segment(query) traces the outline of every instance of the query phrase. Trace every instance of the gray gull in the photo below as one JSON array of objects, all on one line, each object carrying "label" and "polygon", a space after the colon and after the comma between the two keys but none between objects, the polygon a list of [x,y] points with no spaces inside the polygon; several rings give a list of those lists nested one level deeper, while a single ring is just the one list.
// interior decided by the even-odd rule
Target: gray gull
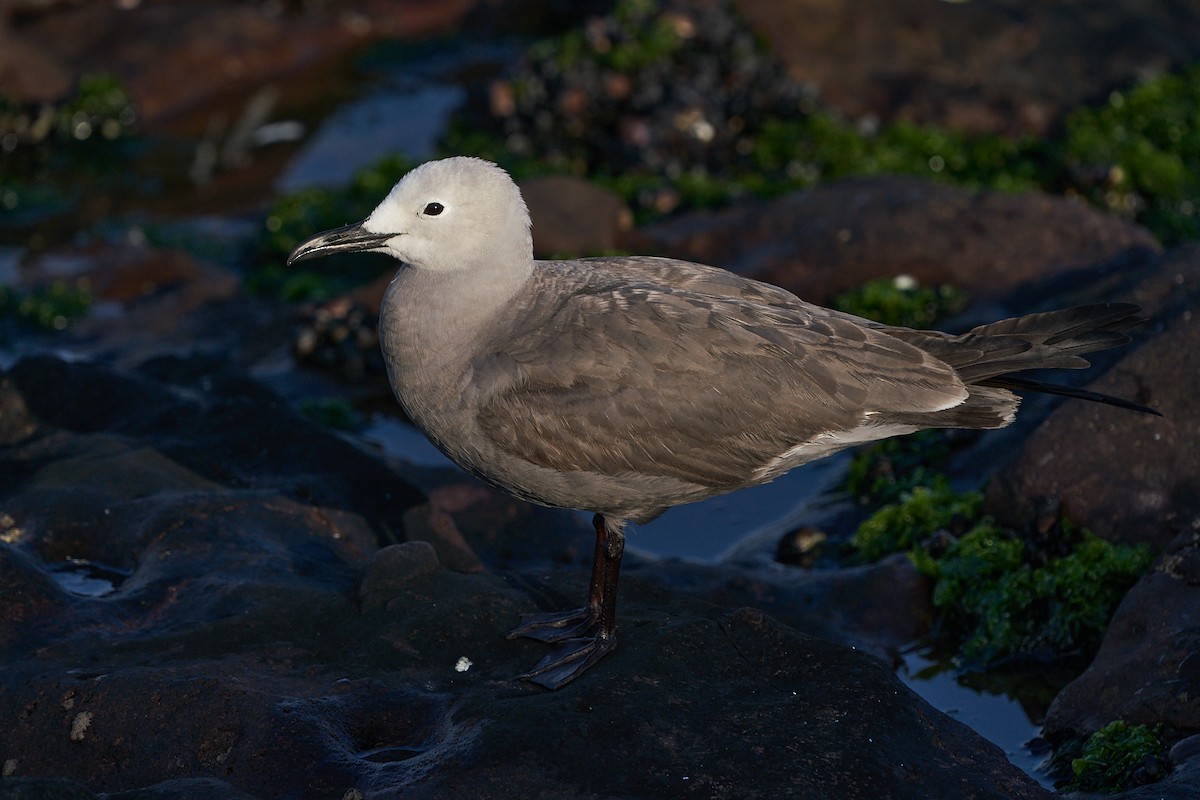
[{"label": "gray gull", "polygon": [[438,448],[468,472],[527,501],[594,512],[595,554],[587,606],[576,611],[525,615],[512,634],[551,643],[555,648],[522,678],[552,689],[570,682],[614,648],[616,591],[627,522],[646,523],[673,507],[763,483],[807,462],[851,446],[930,428],[996,429],[1012,423],[1020,400],[1013,390],[1044,391],[1158,413],[1128,401],[1009,374],[1031,369],[1088,367],[1082,354],[1123,344],[1139,308],[1125,303],[1091,305],[994,322],[958,335],[893,327],[807,303],[780,288],[709,266],[658,257],[612,257],[540,261],[533,258],[530,217],[518,188],[503,169],[477,158],[456,157],[426,163],[407,173],[366,220],[312,236],[295,249],[287,263],[343,251],[382,252],[402,262],[381,303],[379,330],[390,382],[406,414]]}]

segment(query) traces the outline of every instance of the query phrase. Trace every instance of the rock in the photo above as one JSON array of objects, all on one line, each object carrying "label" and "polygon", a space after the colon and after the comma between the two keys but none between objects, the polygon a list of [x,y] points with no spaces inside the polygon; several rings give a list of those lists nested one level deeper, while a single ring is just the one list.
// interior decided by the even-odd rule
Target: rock
[{"label": "rock", "polygon": [[979,301],[1000,298],[1024,284],[1056,274],[1066,274],[1124,257],[1148,257],[1160,249],[1153,236],[1138,226],[1067,199],[1036,193],[974,191],[916,178],[878,177],[842,181],[768,201],[712,212],[697,212],[652,225],[642,231],[652,252],[710,263],[785,287],[811,302],[827,305],[836,294],[875,278],[909,274],[925,285],[950,284]]},{"label": "rock", "polygon": [[106,794],[103,800],[256,800],[253,796],[238,790],[225,781],[212,778],[185,778],[165,781],[145,788],[116,793]]},{"label": "rock", "polygon": [[467,17],[465,27],[473,32],[484,30],[500,35],[541,36],[558,34],[564,29],[578,25],[582,19],[602,14],[611,8],[610,0],[489,0],[475,4]]},{"label": "rock", "polygon": [[140,300],[164,293],[181,292],[179,304],[174,310],[177,317],[192,312],[205,302],[231,297],[240,287],[240,282],[232,272],[201,262],[186,252],[155,248],[143,243],[112,243],[97,241],[83,247],[62,247],[40,253],[20,266],[22,283],[27,286],[42,285],[54,281],[66,281],[87,288],[97,301],[118,303],[128,309]]},{"label": "rock", "polygon": [[[1138,304],[1149,324],[1134,328],[1130,332],[1136,343],[1156,334],[1158,323],[1182,314],[1195,305],[1200,294],[1200,243],[1183,244],[1160,256],[1135,251],[1095,268],[1072,273],[1050,274],[1021,287],[1010,296],[1008,304],[1014,307],[1039,310],[1102,302],[1132,302]],[[1121,349],[1092,354],[1089,359],[1122,353]]]},{"label": "rock", "polygon": [[424,541],[413,541],[381,548],[372,558],[358,590],[365,610],[381,605],[379,598],[385,598],[383,605],[393,594],[411,580],[439,569],[440,565],[433,546]]},{"label": "rock", "polygon": [[[357,547],[365,547],[356,524],[342,520],[340,509],[370,520],[373,535],[384,541],[403,539],[403,513],[422,499],[418,492],[368,454],[282,405],[272,393],[216,359],[157,358],[133,374],[86,362],[67,362],[43,356],[26,358],[10,369],[1,386],[4,394],[15,394],[40,427],[29,439],[3,452],[12,472],[2,474],[0,492],[21,491],[20,498],[10,496],[7,506],[14,509],[28,501],[28,520],[12,512],[17,526],[29,526],[29,519],[58,519],[53,528],[102,542],[115,534],[97,517],[114,504],[184,493],[198,498],[222,488],[276,492],[312,507],[312,520]],[[68,526],[61,515],[78,515]]]},{"label": "rock", "polygon": [[[511,683],[512,674],[544,650],[538,643],[506,642],[497,634],[530,599],[491,575],[459,575],[438,568],[372,593],[388,599],[360,615],[346,605],[335,620],[290,605],[274,616],[278,626],[245,638],[173,623],[184,610],[177,604],[148,609],[126,601],[116,604],[126,623],[153,621],[153,628],[117,626],[86,644],[110,641],[102,666],[75,668],[88,636],[50,643],[1,665],[0,704],[21,711],[4,747],[19,777],[57,773],[104,792],[127,792],[146,785],[163,797],[162,780],[214,775],[250,796],[370,796],[515,798],[520,797],[658,797],[673,793],[731,796],[1046,798],[1050,796],[968,729],[933,710],[903,686],[883,663],[858,651],[798,634],[758,611],[725,611],[678,596],[659,608],[635,603],[627,614],[621,648],[585,680],[555,694]],[[762,752],[779,755],[764,771]],[[546,748],[546,731],[554,731],[555,747]]]},{"label": "rock", "polygon": [[420,0],[374,0],[360,10],[344,9],[336,5],[226,2],[206,3],[193,0],[174,0],[166,3],[58,3],[9,20],[10,34],[43,57],[28,64],[17,63],[1,74],[0,95],[14,94],[48,72],[42,61],[68,68],[74,77],[97,72],[115,73],[131,91],[144,124],[154,125],[233,90],[248,91],[317,64],[322,64],[380,37],[416,38],[452,32],[475,4],[475,0],[431,3]]},{"label": "rock", "polygon": [[1044,726],[1044,735],[1055,741],[1088,735],[1118,718],[1130,724],[1163,724],[1180,731],[1200,731],[1200,636],[1195,623],[1196,608],[1200,606],[1200,527],[1180,535],[1151,571],[1130,590],[1115,613],[1099,651],[1087,670],[1058,694],[1048,710]]},{"label": "rock", "polygon": [[0,96],[17,103],[49,103],[66,96],[72,88],[73,80],[70,70],[49,52],[15,35],[4,20],[0,18]]},{"label": "rock", "polygon": [[1109,800],[1192,800],[1200,795],[1200,760],[1192,759],[1176,767],[1173,772],[1160,781],[1115,794],[1104,796]]},{"label": "rock", "polygon": [[[758,566],[751,564],[698,564],[672,560],[629,564],[624,571],[623,580],[640,580],[657,587],[656,599],[682,592],[726,608],[753,607],[767,613],[801,633],[856,647],[891,661],[903,647],[928,635],[933,617],[929,580],[918,572],[906,554],[897,554],[868,565],[831,570],[779,569],[776,565]],[[582,574],[578,577],[580,597],[585,589]]]},{"label": "rock", "polygon": [[78,782],[63,779],[47,778],[13,778],[6,775],[0,783],[0,800],[99,800],[95,794]]},{"label": "rock", "polygon": [[462,572],[478,571],[483,565],[492,570],[573,565],[590,569],[594,545],[594,531],[581,514],[566,510],[545,508],[517,500],[507,493],[448,470],[434,475],[424,471],[406,471],[404,476],[426,490],[428,504],[410,509],[405,519],[410,538],[431,542],[445,566]]},{"label": "rock", "polygon": [[[416,796],[463,793],[490,798],[517,796],[512,788],[536,786],[557,797],[652,797],[675,796],[778,797],[1046,797],[1050,794],[1013,770],[993,747],[978,748],[974,736],[945,726],[944,719],[907,691],[882,663],[855,651],[795,633],[762,613],[748,609],[705,616],[674,607],[669,619],[649,624],[635,618],[632,630],[599,679],[555,693],[526,694],[518,701],[529,726],[515,729],[493,718],[480,729],[479,756],[446,777],[436,789]],[[965,781],[957,765],[969,759],[979,770]],[[554,748],[546,748],[543,730],[558,730]],[[479,714],[477,702],[467,702],[463,710]],[[775,754],[765,770],[762,753]]]},{"label": "rock", "polygon": [[1200,755],[1200,734],[1196,734],[1181,740],[1172,746],[1170,750],[1169,755],[1171,762],[1176,765],[1180,765],[1189,760],[1194,759]]},{"label": "rock", "polygon": [[1069,110],[1136,81],[1144,75],[1174,69],[1200,60],[1200,11],[1188,5],[1160,5],[1150,9],[1133,0],[1043,4],[1006,0],[984,3],[930,3],[908,0],[876,7],[843,0],[806,0],[785,4],[759,0],[736,0],[737,9],[788,65],[794,78],[816,85],[823,99],[853,117],[871,115],[889,120],[903,119],[965,131],[1044,135]]},{"label": "rock", "polygon": [[1194,445],[1200,438],[1200,419],[1195,412],[1195,399],[1200,389],[1200,370],[1194,356],[1200,342],[1200,247],[1183,248],[1138,274],[1139,282],[1109,296],[1110,300],[1128,298],[1143,303],[1152,321],[1134,334],[1144,339],[1138,347],[1118,353],[1119,360],[1086,388],[1153,406],[1165,416],[1158,418],[1086,402],[1064,402],[1025,442],[1018,457],[995,476],[987,488],[986,509],[1003,521],[1019,528],[1029,520],[1039,497],[1054,496],[1062,501],[1066,516],[1103,537],[1121,542],[1146,542],[1161,551],[1179,532],[1200,527],[1200,455]]},{"label": "rock", "polygon": [[38,423],[30,414],[20,394],[11,390],[11,386],[4,380],[0,378],[0,446],[8,446],[16,444],[30,437],[37,429]]},{"label": "rock", "polygon": [[[47,628],[57,625],[71,613],[69,596],[32,557],[12,547],[0,547],[0,637],[0,647],[11,648],[30,635],[42,635]],[[4,530],[4,542],[19,541],[25,532],[13,525]],[[7,522],[13,520],[6,515]]]},{"label": "rock", "polygon": [[558,175],[533,178],[519,184],[532,218],[535,253],[539,258],[588,256],[614,250],[632,226],[632,214],[615,193],[580,178]]}]

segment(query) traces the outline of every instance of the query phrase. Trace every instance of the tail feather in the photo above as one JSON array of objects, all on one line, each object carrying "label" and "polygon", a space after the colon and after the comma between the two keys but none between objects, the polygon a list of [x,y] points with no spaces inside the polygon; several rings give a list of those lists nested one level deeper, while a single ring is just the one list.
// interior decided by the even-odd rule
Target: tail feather
[{"label": "tail feather", "polygon": [[[1103,403],[1139,412],[1160,415],[1155,409],[1120,398],[1023,377],[1014,377],[1011,373],[1042,369],[1078,369],[1090,366],[1085,354],[1120,346],[1131,341],[1125,331],[1145,321],[1138,317],[1139,306],[1124,303],[1090,305],[1023,316],[982,325],[960,335],[900,328],[884,328],[886,333],[924,350],[954,368],[972,394],[962,408],[962,420],[952,419],[954,408],[944,412],[947,425],[957,427],[959,423],[982,422],[989,412],[995,422],[1010,418],[1015,406],[1012,390],[1035,391]],[[996,427],[1000,425],[967,424],[962,427]]]},{"label": "tail feather", "polygon": [[1126,344],[1130,339],[1123,331],[1142,321],[1136,316],[1140,308],[1132,304],[1114,303],[1091,305],[1018,317],[982,325],[960,335],[950,335],[937,332],[895,328],[885,328],[887,333],[925,350],[954,368],[965,383],[978,383],[1012,372],[1035,369],[1085,369],[1090,363],[1080,355]]},{"label": "tail feather", "polygon": [[1095,330],[1112,329],[1114,325],[1120,325],[1119,331],[1139,322],[1135,315],[1141,310],[1137,305],[1126,303],[1105,303],[1088,305],[1031,314],[980,325],[963,335],[967,337],[978,335],[1016,334],[1033,339],[1039,338],[1048,344],[1056,344],[1082,333]]}]

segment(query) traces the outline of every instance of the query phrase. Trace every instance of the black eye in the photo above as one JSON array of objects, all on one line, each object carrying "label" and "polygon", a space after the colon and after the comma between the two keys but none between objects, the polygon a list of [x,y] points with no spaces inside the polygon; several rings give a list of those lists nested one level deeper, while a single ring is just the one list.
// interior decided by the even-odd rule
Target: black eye
[{"label": "black eye", "polygon": [[423,213],[428,216],[436,216],[444,211],[444,207],[441,203],[435,202],[431,202],[424,208]]}]

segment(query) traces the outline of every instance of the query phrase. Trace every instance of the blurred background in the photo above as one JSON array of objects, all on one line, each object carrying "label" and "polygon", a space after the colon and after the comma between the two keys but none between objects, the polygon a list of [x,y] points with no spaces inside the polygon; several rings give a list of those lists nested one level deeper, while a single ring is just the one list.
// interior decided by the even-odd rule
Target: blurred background
[{"label": "blurred background", "polygon": [[[1200,12],[1194,3],[964,1],[906,0],[876,6],[826,0],[696,2],[533,2],[529,0],[188,2],[184,0],[8,0],[0,11],[0,236],[10,287],[13,264],[48,252],[138,239],[188,252],[235,272],[248,287],[293,301],[333,296],[364,277],[333,272],[282,274],[279,259],[303,234],[361,216],[408,166],[437,155],[472,154],[495,159],[523,180],[552,174],[581,178],[604,190],[578,199],[593,211],[583,225],[542,215],[535,232],[544,255],[622,249],[633,227],[856,176],[901,173],[968,187],[1031,189],[1072,197],[1145,226],[1166,246],[1200,236],[1197,115]],[[586,189],[553,183],[547,193],[563,205]]]},{"label": "blurred background", "polygon": [[[7,0],[0,8],[0,368],[36,351],[132,369],[166,355],[200,354],[241,368],[310,420],[400,463],[443,471],[449,464],[402,420],[386,383],[375,331],[380,296],[395,266],[384,256],[335,257],[285,270],[284,257],[307,235],[364,218],[408,169],[435,156],[476,155],[499,162],[519,181],[533,215],[535,248],[540,258],[642,253],[700,260],[777,283],[809,300],[900,325],[957,327],[1038,308],[1128,296],[1191,321],[1191,307],[1170,305],[1200,270],[1200,3],[1123,0],[900,0],[874,4],[837,0],[362,0]],[[940,559],[973,534],[1023,542],[1013,561],[981,569],[1041,576],[972,617],[937,623],[941,632],[1004,617],[1068,592],[1037,569],[1067,557],[1099,608],[1087,621],[1040,616],[1003,646],[994,630],[963,649],[912,648],[896,662],[918,690],[1002,744],[1013,759],[1032,771],[1048,748],[1026,746],[1059,690],[1088,664],[1123,593],[1200,509],[1195,491],[1164,489],[1160,473],[1116,470],[1085,493],[1071,491],[1117,456],[1098,454],[1052,487],[1108,549],[1054,509],[1031,507],[1062,466],[1032,454],[980,491],[1051,408],[1034,400],[1028,422],[1006,438],[941,433],[812,466],[762,489],[672,512],[630,541],[643,556],[826,569],[855,568],[920,544],[925,578],[949,575]],[[1167,436],[1172,476],[1195,476],[1196,456],[1185,431]],[[950,512],[901,534],[872,514],[917,498],[905,516]],[[1131,377],[1124,388],[1164,410],[1188,391],[1163,398]],[[1164,745],[1157,739],[1136,783],[1162,777]],[[1194,375],[1163,356],[1138,367],[1148,375]],[[978,573],[953,574],[948,592],[968,592]],[[446,482],[409,472],[404,477],[427,492]],[[1195,333],[1180,328],[1168,352],[1179,355]],[[85,564],[107,592],[122,580]],[[1101,726],[1072,719],[1059,729],[1090,733]],[[1162,454],[1136,451],[1145,464],[1164,463]],[[1018,661],[1015,684],[999,673]]]}]

